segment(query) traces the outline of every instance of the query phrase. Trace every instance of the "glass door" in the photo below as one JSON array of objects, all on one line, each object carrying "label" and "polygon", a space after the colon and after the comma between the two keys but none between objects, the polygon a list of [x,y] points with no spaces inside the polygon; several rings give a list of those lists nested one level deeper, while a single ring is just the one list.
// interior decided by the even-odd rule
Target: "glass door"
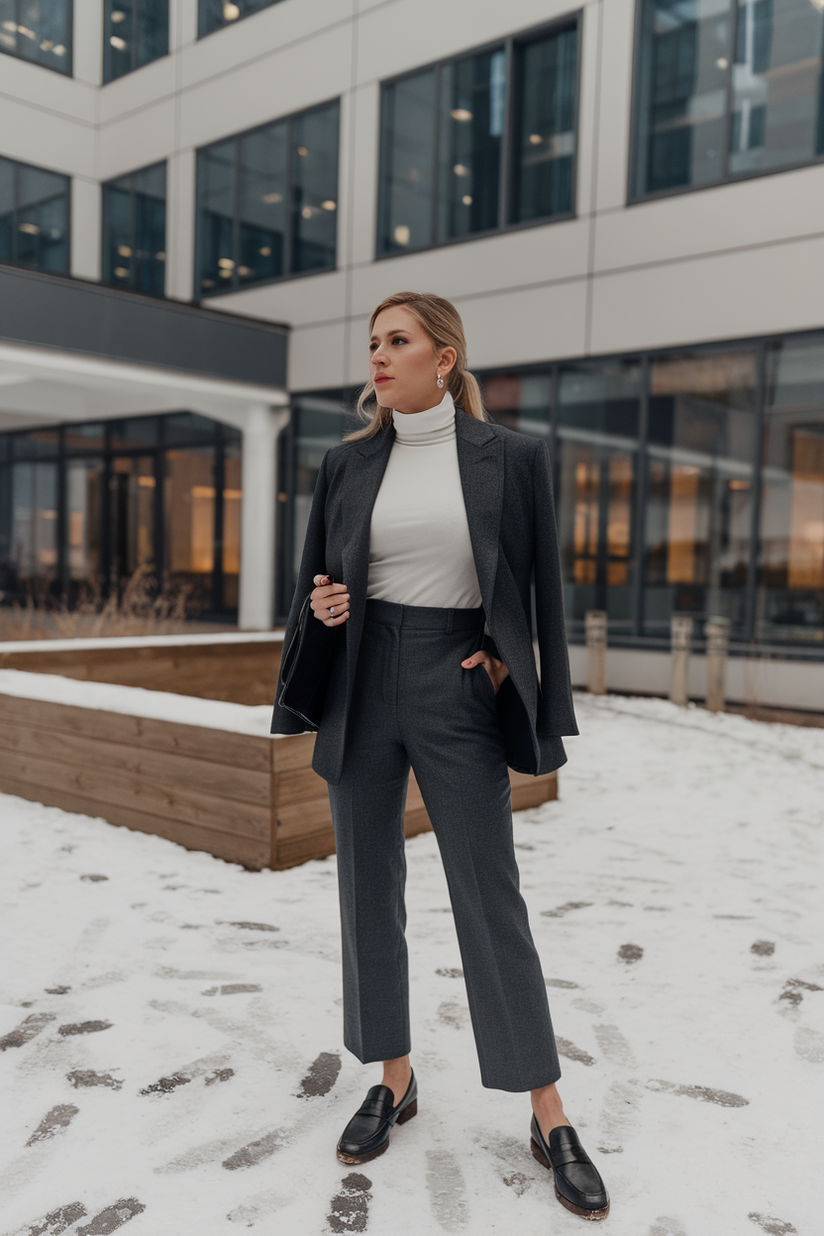
[{"label": "glass door", "polygon": [[155,529],[156,525],[156,486],[155,459],[153,455],[116,457],[112,458],[110,480],[110,585],[121,589],[138,572],[144,575],[154,575],[156,571]]}]

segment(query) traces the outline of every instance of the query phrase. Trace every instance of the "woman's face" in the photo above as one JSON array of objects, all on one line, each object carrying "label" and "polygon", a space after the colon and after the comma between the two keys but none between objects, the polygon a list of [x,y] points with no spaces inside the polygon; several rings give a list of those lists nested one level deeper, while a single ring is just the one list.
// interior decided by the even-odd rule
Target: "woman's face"
[{"label": "woman's face", "polygon": [[375,321],[370,341],[370,371],[379,405],[405,413],[413,413],[426,410],[441,402],[444,391],[437,386],[438,372],[445,379],[457,360],[455,349],[448,347],[436,352],[431,339],[415,314],[404,306],[385,309]]}]

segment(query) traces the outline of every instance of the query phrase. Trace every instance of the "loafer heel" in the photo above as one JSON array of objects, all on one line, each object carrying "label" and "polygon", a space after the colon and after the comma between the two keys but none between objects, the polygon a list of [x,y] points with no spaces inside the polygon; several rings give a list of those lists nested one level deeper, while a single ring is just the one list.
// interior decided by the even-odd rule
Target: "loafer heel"
[{"label": "loafer heel", "polygon": [[415,1099],[404,1109],[398,1117],[397,1122],[398,1125],[402,1125],[414,1117],[417,1113],[418,1108],[417,1099]]},{"label": "loafer heel", "polygon": [[530,1141],[533,1157],[545,1168],[550,1169],[550,1164],[538,1145],[532,1137]]}]

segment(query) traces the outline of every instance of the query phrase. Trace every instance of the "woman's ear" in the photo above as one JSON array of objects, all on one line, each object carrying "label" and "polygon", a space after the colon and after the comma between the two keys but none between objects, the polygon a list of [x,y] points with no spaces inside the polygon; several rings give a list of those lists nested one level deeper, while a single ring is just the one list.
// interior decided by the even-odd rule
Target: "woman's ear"
[{"label": "woman's ear", "polygon": [[453,368],[457,359],[457,352],[453,347],[449,346],[441,350],[436,356],[438,370],[443,374],[448,374]]}]

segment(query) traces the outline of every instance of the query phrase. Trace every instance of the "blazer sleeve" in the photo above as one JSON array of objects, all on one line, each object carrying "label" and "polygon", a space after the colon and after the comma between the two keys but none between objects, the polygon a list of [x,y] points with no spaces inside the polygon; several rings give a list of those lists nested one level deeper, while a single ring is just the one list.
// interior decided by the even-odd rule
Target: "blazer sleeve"
[{"label": "blazer sleeve", "polygon": [[545,441],[537,438],[537,448],[533,457],[534,563],[535,593],[541,688],[537,722],[537,734],[549,736],[576,735],[578,731],[573,707],[564,611],[563,591],[549,452]]},{"label": "blazer sleeve", "polygon": [[[295,631],[302,603],[306,596],[314,587],[314,575],[325,573],[326,541],[326,526],[325,511],[328,488],[328,450],[322,460],[317,480],[308,523],[297,582],[287,621],[282,649],[284,654],[290,643]],[[272,734],[298,734],[306,731],[306,726],[298,716],[275,703],[270,730]],[[279,696],[282,683],[283,655],[282,655],[275,696],[276,701]],[[332,639],[335,633],[335,628],[324,628]]]}]

